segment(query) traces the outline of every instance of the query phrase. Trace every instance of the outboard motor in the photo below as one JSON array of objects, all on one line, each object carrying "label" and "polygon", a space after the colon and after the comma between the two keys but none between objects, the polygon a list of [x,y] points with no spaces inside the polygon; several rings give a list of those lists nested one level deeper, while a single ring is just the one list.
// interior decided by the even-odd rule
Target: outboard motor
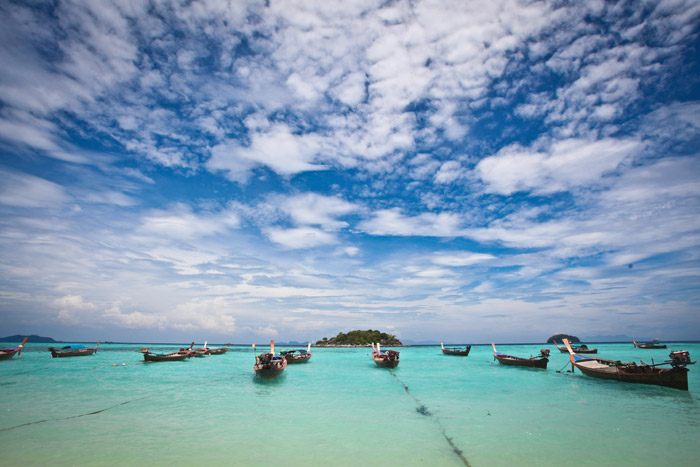
[{"label": "outboard motor", "polygon": [[541,357],[549,357],[550,353],[550,350],[548,349],[541,349],[540,354]]},{"label": "outboard motor", "polygon": [[671,366],[683,366],[694,363],[690,361],[689,351],[673,351],[668,355],[671,359]]}]

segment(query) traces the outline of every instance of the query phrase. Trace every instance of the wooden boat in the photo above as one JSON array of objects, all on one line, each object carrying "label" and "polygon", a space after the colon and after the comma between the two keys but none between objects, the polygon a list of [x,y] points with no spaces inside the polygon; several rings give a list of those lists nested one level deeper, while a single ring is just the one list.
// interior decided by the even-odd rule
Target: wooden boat
[{"label": "wooden boat", "polygon": [[668,356],[672,359],[655,365],[652,360],[651,365],[642,362],[638,364],[634,362],[624,363],[576,354],[570,346],[568,339],[562,340],[569,351],[572,368],[577,368],[586,375],[596,378],[614,380],[633,383],[656,385],[682,390],[688,390],[687,370],[686,365],[692,363],[688,351],[672,352]]},{"label": "wooden boat", "polygon": [[183,361],[189,358],[191,358],[192,354],[191,350],[194,343],[188,348],[181,348],[179,351],[166,354],[159,354],[150,352],[147,347],[142,348],[141,352],[144,356],[144,360],[147,362],[179,361]]},{"label": "wooden boat", "polygon": [[[584,343],[579,346],[575,346],[571,345],[571,346],[575,353],[584,354],[597,354],[598,349],[589,349]],[[567,347],[560,347],[554,339],[553,341],[556,347],[563,353],[568,353]]]},{"label": "wooden boat", "polygon": [[30,337],[25,337],[21,344],[15,347],[10,348],[0,349],[0,360],[7,360],[12,358],[16,355],[21,355],[22,348],[29,338]]},{"label": "wooden boat", "polygon": [[443,354],[449,355],[464,356],[468,356],[470,351],[471,347],[472,346],[468,345],[464,348],[454,347],[447,347],[449,348],[444,347],[443,343],[441,343],[441,347]]},{"label": "wooden boat", "polygon": [[[210,354],[209,350],[207,348],[207,341],[205,341],[203,348],[197,349],[192,349],[191,352],[191,357],[193,357],[202,358]],[[194,343],[193,341],[192,346],[193,348]]]},{"label": "wooden boat", "polygon": [[[287,360],[282,355],[274,354],[274,340],[272,340],[270,344],[270,352],[258,355],[256,355],[256,361],[254,367],[255,375],[267,379],[276,377],[283,372],[287,365]],[[253,348],[255,349],[255,344],[253,344]]]},{"label": "wooden boat", "polygon": [[656,338],[653,342],[641,343],[637,343],[633,339],[634,346],[638,348],[647,349],[666,349],[668,345],[662,344],[660,344],[660,339]]},{"label": "wooden boat", "polygon": [[289,364],[302,363],[307,363],[310,359],[312,355],[310,350],[311,344],[309,343],[306,350],[302,349],[298,350],[292,350],[281,352],[281,355],[286,359]]},{"label": "wooden boat", "polygon": [[226,347],[216,348],[207,348],[209,353],[209,355],[220,355],[228,352],[230,344],[231,343],[226,343]]},{"label": "wooden boat", "polygon": [[87,348],[83,345],[79,344],[75,345],[71,345],[65,346],[58,350],[54,347],[49,347],[48,349],[51,353],[53,358],[73,357],[84,356],[92,355],[96,353],[100,342],[98,341],[94,348]]},{"label": "wooden boat", "polygon": [[377,366],[385,368],[396,368],[399,363],[399,352],[394,350],[382,351],[378,342],[376,345],[372,344],[372,357]]},{"label": "wooden boat", "polygon": [[494,357],[501,364],[509,366],[519,366],[546,369],[548,361],[548,357],[550,352],[549,349],[541,349],[540,355],[528,358],[518,357],[500,353],[497,351],[494,343],[491,344],[494,351]]}]

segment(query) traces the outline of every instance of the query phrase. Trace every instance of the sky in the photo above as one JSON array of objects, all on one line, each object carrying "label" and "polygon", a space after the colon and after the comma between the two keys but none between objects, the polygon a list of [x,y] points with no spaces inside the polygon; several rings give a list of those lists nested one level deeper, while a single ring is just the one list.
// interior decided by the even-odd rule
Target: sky
[{"label": "sky", "polygon": [[700,340],[700,4],[697,0],[621,1],[418,0],[377,2],[372,0],[32,1],[1,1],[0,5],[0,334],[42,334],[59,340],[141,342],[221,342],[312,341],[356,329],[378,329],[413,343],[541,342],[560,332],[586,337],[624,336],[670,340]]}]

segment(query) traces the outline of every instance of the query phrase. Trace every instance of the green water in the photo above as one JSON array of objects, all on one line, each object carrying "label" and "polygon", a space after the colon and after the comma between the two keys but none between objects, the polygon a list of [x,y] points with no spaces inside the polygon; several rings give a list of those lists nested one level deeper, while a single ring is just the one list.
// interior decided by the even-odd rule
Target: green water
[{"label": "green water", "polygon": [[[397,370],[378,369],[371,359],[369,349],[314,349],[310,363],[289,366],[277,381],[260,381],[253,375],[254,353],[247,347],[233,348],[226,354],[181,362],[143,363],[139,345],[101,345],[97,355],[53,360],[43,344],[28,344],[20,358],[0,362],[0,465],[260,465],[293,466],[331,464],[335,466],[377,465],[512,466],[573,465],[695,465],[700,455],[700,365],[689,366],[689,391],[592,379],[579,373],[568,373],[567,357],[553,347],[548,370],[505,367],[493,361],[491,346],[473,346],[469,357],[444,356],[438,347],[403,347]],[[631,344],[598,344],[600,357],[618,360],[664,361],[670,350],[635,350]],[[544,345],[500,345],[499,351],[525,357],[537,353]],[[692,358],[700,358],[700,344],[672,344],[670,348],[690,350]],[[174,346],[150,346],[153,351],[170,351]]]}]

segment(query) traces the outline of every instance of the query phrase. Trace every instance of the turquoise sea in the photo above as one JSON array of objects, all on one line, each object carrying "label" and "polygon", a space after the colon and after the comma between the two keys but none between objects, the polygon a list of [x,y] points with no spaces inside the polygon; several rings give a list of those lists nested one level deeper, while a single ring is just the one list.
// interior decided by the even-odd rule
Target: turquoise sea
[{"label": "turquoise sea", "polygon": [[[252,347],[232,347],[227,354],[180,362],[144,363],[139,350],[143,345],[102,344],[95,356],[52,359],[45,344],[27,344],[20,358],[0,362],[0,465],[269,465],[280,466],[325,465],[555,466],[646,465],[681,466],[696,465],[700,456],[700,364],[689,366],[689,391],[600,380],[569,372],[568,358],[551,345],[498,345],[499,352],[522,356],[536,355],[541,347],[552,349],[548,370],[505,367],[493,361],[491,346],[473,346],[469,357],[444,356],[438,347],[401,347],[401,362],[397,370],[379,369],[371,360],[369,348],[312,348],[313,356],[308,364],[289,365],[281,377],[270,382],[254,378]],[[670,350],[637,350],[630,344],[598,344],[600,357],[616,360],[665,361]],[[700,358],[699,343],[669,344],[673,350],[689,350],[693,359]],[[148,346],[153,350],[167,353],[178,346]],[[258,351],[269,349],[259,344]]]}]

